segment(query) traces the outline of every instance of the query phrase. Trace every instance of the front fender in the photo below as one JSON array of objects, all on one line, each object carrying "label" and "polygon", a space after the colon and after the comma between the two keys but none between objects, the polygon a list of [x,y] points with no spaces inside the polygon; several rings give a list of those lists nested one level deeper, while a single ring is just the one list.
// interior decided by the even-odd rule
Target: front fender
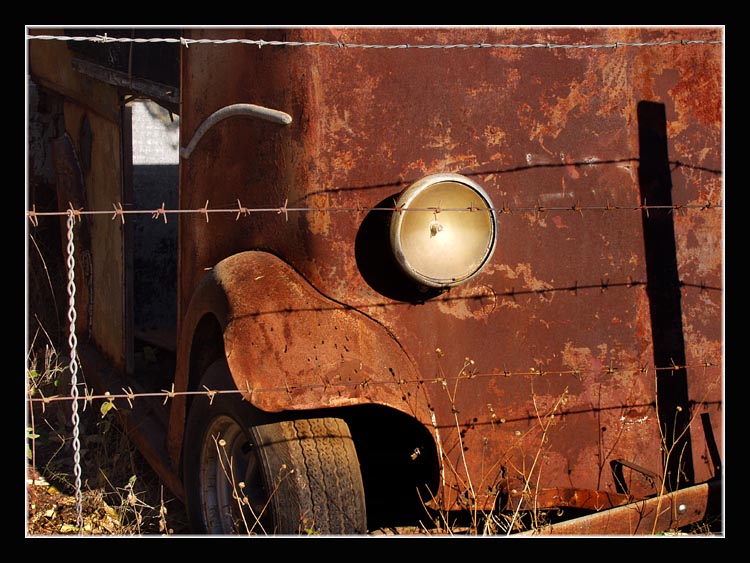
[{"label": "front fender", "polygon": [[[253,405],[265,411],[304,410],[372,403],[389,406],[406,413],[429,425],[430,419],[426,401],[418,394],[419,378],[414,364],[386,328],[365,314],[322,295],[285,262],[270,253],[249,250],[224,259],[207,274],[195,292],[181,326],[174,391],[187,390],[190,373],[191,342],[198,323],[207,313],[215,316],[223,332],[224,352],[236,386]],[[177,395],[170,417],[170,429],[184,428],[185,397]],[[176,449],[177,435],[169,441]]]}]

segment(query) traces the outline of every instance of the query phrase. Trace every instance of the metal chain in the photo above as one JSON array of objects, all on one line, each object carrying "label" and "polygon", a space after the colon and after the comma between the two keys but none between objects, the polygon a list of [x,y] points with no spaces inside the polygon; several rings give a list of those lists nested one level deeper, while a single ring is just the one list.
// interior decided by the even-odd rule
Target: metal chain
[{"label": "metal chain", "polygon": [[68,283],[67,288],[69,299],[68,319],[70,323],[70,334],[69,338],[70,356],[71,387],[72,409],[74,466],[75,484],[75,495],[77,506],[78,535],[82,535],[83,529],[81,479],[80,451],[79,428],[78,401],[79,394],[77,384],[78,361],[77,356],[77,340],[75,332],[75,326],[77,315],[75,307],[75,296],[76,288],[74,280],[75,275],[74,240],[75,213],[71,208],[68,212],[67,229],[67,251]]}]

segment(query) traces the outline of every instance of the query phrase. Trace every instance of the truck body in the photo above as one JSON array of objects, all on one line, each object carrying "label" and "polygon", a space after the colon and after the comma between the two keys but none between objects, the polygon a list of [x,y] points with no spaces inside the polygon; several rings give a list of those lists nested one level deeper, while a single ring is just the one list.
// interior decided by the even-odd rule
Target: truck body
[{"label": "truck body", "polygon": [[[541,512],[581,516],[683,495],[666,523],[625,512],[626,533],[644,533],[702,519],[720,481],[723,443],[723,54],[721,28],[315,28],[179,29],[184,44],[174,45],[180,83],[151,96],[179,116],[179,183],[177,227],[173,374],[157,384],[139,380],[141,388],[170,388],[170,401],[124,414],[154,466],[182,499],[197,494],[185,482],[187,440],[199,440],[189,421],[194,392],[209,391],[202,380],[218,361],[230,377],[222,389],[237,391],[266,425],[321,419],[344,420],[354,445],[369,522],[390,524],[421,507],[435,514],[510,514]],[[93,283],[81,291],[91,294],[92,341],[91,357],[82,352],[84,372],[106,373],[104,387],[139,378],[133,366],[132,292],[129,288],[127,222],[90,216]],[[65,61],[69,80],[103,82],[69,61],[86,56],[63,42],[30,41],[30,77],[41,87],[76,100],[64,119],[76,152],[83,152],[80,112],[113,124],[110,138],[122,141],[127,121],[102,99],[121,100],[128,87],[110,77],[105,95],[90,103],[91,87],[62,89],[56,73]],[[93,148],[92,165],[115,156],[123,163],[109,194],[97,189],[96,178],[84,174],[84,208],[109,208],[126,195],[128,161],[116,147],[105,153]],[[114,336],[98,322],[114,300],[123,319]],[[578,533],[602,533],[601,521]],[[115,249],[103,249],[104,229]],[[178,105],[164,100],[179,92]]]}]

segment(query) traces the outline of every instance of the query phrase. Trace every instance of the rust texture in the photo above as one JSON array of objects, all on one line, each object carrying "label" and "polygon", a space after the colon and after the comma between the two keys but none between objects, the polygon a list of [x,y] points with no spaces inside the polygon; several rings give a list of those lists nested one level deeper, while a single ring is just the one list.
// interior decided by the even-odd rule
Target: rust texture
[{"label": "rust texture", "polygon": [[605,510],[630,503],[632,499],[627,495],[619,493],[602,493],[598,491],[585,491],[574,489],[551,488],[551,489],[534,490],[533,495],[522,495],[515,491],[511,491],[507,498],[507,509],[537,510],[545,508],[581,508],[596,511]]},{"label": "rust texture", "polygon": [[[423,398],[418,395],[416,370],[393,337],[380,325],[359,312],[327,299],[308,286],[283,261],[264,253],[242,253],[216,267],[216,275],[227,292],[232,308],[224,335],[226,355],[234,377],[252,386],[248,392],[251,401],[264,410],[301,409],[371,403],[393,405],[427,424],[429,417]],[[279,383],[285,387],[285,396],[279,396]],[[280,338],[284,346],[277,345]]]},{"label": "rust texture", "polygon": [[[660,342],[668,337],[654,334],[654,283],[660,254],[652,252],[646,211],[573,211],[574,206],[641,206],[645,193],[639,179],[644,158],[638,108],[643,102],[657,105],[665,112],[664,155],[674,205],[719,204],[722,198],[722,49],[719,44],[607,49],[354,49],[192,45],[182,54],[181,135],[185,143],[208,115],[230,104],[251,102],[292,115],[290,126],[246,119],[226,120],[208,132],[180,169],[180,208],[241,204],[251,207],[349,207],[356,211],[253,215],[251,219],[180,217],[179,320],[183,323],[193,293],[206,272],[227,257],[254,249],[279,258],[261,259],[254,253],[217,271],[231,304],[225,335],[226,352],[236,380],[257,389],[295,387],[248,397],[265,410],[323,407],[372,401],[411,413],[433,431],[444,456],[443,506],[457,506],[470,476],[478,503],[488,505],[499,483],[521,492],[531,487],[600,492],[587,502],[627,493],[637,499],[659,492],[642,473],[625,468],[626,485],[615,482],[609,462],[621,458],[660,475],[663,471],[658,402],[672,401],[690,415],[675,420],[691,425],[689,482],[701,483],[715,476],[698,416],[705,413],[721,449],[721,365],[722,350],[722,212],[671,212],[673,276],[665,282],[681,307],[660,313],[681,325],[681,397],[657,397]],[[384,253],[383,212],[355,210],[386,204],[421,176],[444,172],[464,174],[480,184],[496,205],[530,210],[499,214],[497,250],[486,270],[464,285],[427,297],[394,286]],[[315,29],[194,30],[190,37],[391,44],[447,43],[593,43],[721,38],[717,29]],[[416,403],[406,408],[398,381],[423,379],[408,390]]]},{"label": "rust texture", "polygon": [[701,521],[715,509],[718,497],[721,493],[721,484],[715,481],[702,484],[654,498],[629,504],[565,522],[548,526],[529,532],[521,532],[518,536],[535,535],[596,535],[619,536],[650,535],[681,528]]}]

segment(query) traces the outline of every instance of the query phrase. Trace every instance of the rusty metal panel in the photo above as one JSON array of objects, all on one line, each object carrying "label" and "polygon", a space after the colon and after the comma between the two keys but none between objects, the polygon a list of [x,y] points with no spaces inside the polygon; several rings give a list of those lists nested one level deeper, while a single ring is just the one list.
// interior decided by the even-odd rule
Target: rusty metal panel
[{"label": "rusty metal panel", "polygon": [[716,513],[718,498],[721,493],[721,482],[712,481],[654,498],[586,516],[558,524],[542,527],[537,530],[519,533],[518,536],[541,535],[568,535],[572,536],[591,535],[623,536],[652,535],[682,528],[698,522]]},{"label": "rusty metal panel", "polygon": [[[231,307],[224,332],[225,349],[230,368],[241,390],[247,389],[248,398],[259,407],[269,411],[305,409],[372,403],[389,404],[429,425],[430,420],[428,410],[418,394],[416,369],[386,330],[357,311],[325,298],[300,279],[288,265],[268,253],[246,252],[221,262],[212,273],[224,289]],[[280,386],[286,392],[279,394]]]},{"label": "rusty metal panel", "polygon": [[[327,299],[358,311],[392,335],[402,353],[415,367],[437,444],[444,457],[443,507],[461,504],[469,475],[475,499],[484,506],[494,504],[499,484],[521,491],[532,485],[629,494],[640,498],[659,492],[643,474],[629,469],[625,484],[616,482],[609,462],[622,458],[658,474],[669,473],[669,486],[704,481],[717,472],[706,451],[706,433],[721,441],[722,187],[722,46],[690,42],[722,39],[719,28],[317,29],[192,30],[189,36],[402,45],[503,43],[576,45],[678,41],[667,45],[589,49],[550,48],[378,49],[319,47],[192,44],[183,52],[181,130],[184,147],[207,116],[232,103],[252,103],[282,111],[293,117],[289,126],[248,119],[226,120],[209,131],[181,166],[180,207],[226,206],[311,208],[308,212],[253,214],[251,218],[186,216],[180,219],[180,318],[206,269],[233,254],[258,248],[278,256]],[[498,210],[498,244],[490,265],[472,281],[437,295],[419,296],[388,283],[382,212],[368,209],[389,205],[410,184],[428,174],[460,173],[482,185]],[[286,370],[282,361],[278,368],[293,383],[321,377],[319,371]],[[670,422],[691,425],[690,438],[663,435]],[[292,340],[281,336],[265,343],[274,353]],[[267,292],[272,297],[287,282],[269,278]],[[682,476],[669,464],[688,459],[690,469]],[[282,389],[273,408],[290,408]],[[665,439],[673,449],[665,460],[659,446]],[[708,432],[696,419],[707,413]],[[300,314],[296,327],[314,321]],[[331,404],[324,392],[317,406]],[[658,203],[670,209],[643,209]]]}]

